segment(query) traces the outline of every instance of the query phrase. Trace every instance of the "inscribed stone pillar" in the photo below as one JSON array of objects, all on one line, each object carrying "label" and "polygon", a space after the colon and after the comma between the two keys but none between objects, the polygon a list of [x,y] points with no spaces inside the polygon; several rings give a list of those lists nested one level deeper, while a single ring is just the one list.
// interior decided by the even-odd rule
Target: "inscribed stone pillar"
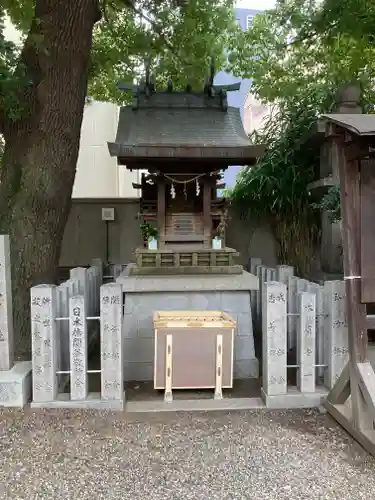
[{"label": "inscribed stone pillar", "polygon": [[288,313],[288,350],[295,348],[297,344],[297,329],[298,321],[297,317],[298,311],[298,294],[302,292],[306,291],[309,282],[294,276],[289,279],[288,284],[287,291]]},{"label": "inscribed stone pillar", "polygon": [[301,292],[298,297],[299,301],[299,312],[297,336],[297,363],[299,367],[297,371],[297,387],[302,392],[315,392],[315,371],[316,347],[315,343],[316,327],[316,299],[314,294],[306,292]]},{"label": "inscribed stone pillar", "polygon": [[88,386],[87,361],[88,357],[87,348],[87,325],[85,315],[85,304],[84,297],[80,295],[70,298],[69,304],[70,356],[71,386],[71,400],[83,400],[87,399],[88,393]]},{"label": "inscribed stone pillar", "polygon": [[287,393],[287,313],[286,290],[286,285],[276,282],[269,282],[264,284],[262,300],[262,325],[263,347],[263,390],[266,395],[278,395]]},{"label": "inscribed stone pillar", "polygon": [[326,371],[325,384],[330,390],[334,386],[349,358],[348,337],[348,332],[346,308],[346,293],[344,281],[332,281],[324,283],[324,301],[326,316],[324,317],[325,323],[325,337],[327,340],[327,348],[326,346],[327,357],[326,361],[328,366]]},{"label": "inscribed stone pillar", "polygon": [[0,235],[0,371],[4,371],[9,370],[13,367],[14,361],[13,329],[11,275],[10,248],[9,235]]},{"label": "inscribed stone pillar", "polygon": [[56,336],[57,338],[56,317],[57,306],[56,299],[56,287],[53,285],[39,285],[31,288],[31,330],[32,338],[33,402],[49,402],[54,401],[57,397],[57,379],[56,375],[57,361],[57,355]]},{"label": "inscribed stone pillar", "polygon": [[122,330],[123,307],[122,286],[111,282],[110,284],[102,285],[100,290],[101,298],[100,324],[101,338],[101,398],[104,400],[122,400],[124,396],[123,377],[123,353]]},{"label": "inscribed stone pillar", "polygon": [[[316,299],[316,358],[317,364],[322,365],[324,364],[325,356],[324,349],[325,351],[324,340],[324,301],[323,286],[316,283],[309,283],[306,291],[315,295]],[[317,372],[319,377],[324,376],[324,368],[320,367]]]}]

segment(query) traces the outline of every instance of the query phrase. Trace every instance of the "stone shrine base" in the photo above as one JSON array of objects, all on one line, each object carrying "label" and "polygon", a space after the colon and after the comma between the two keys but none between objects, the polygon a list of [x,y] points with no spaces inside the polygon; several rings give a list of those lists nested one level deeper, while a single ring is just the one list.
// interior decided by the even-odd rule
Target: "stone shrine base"
[{"label": "stone shrine base", "polygon": [[31,377],[32,373],[32,365],[31,361],[26,361],[22,362],[16,362],[11,370],[4,371],[0,371],[0,407],[15,407],[22,408],[28,403],[31,398],[31,391],[32,381]]},{"label": "stone shrine base", "polygon": [[237,275],[199,275],[153,276],[129,276],[129,270],[125,270],[117,279],[117,283],[122,285],[124,294],[124,313],[123,330],[124,352],[124,381],[153,381],[154,373],[154,340],[153,311],[194,310],[216,310],[228,313],[237,323],[237,329],[234,342],[234,379],[259,378],[259,364],[255,355],[250,300],[250,290],[258,290],[258,278],[247,272]]},{"label": "stone shrine base", "polygon": [[49,402],[31,402],[31,408],[58,408],[81,409],[85,409],[106,410],[111,411],[124,410],[125,404],[125,394],[123,399],[113,400],[107,400],[101,399],[101,395],[100,392],[94,392],[88,394],[87,398],[83,400],[70,400],[70,394],[66,393],[62,393],[58,394],[57,399]]},{"label": "stone shrine base", "polygon": [[325,387],[316,387],[316,392],[306,393],[302,393],[295,387],[288,387],[288,390],[286,394],[276,395],[267,395],[261,388],[261,395],[267,409],[287,409],[310,408],[317,407],[323,404],[329,392]]}]

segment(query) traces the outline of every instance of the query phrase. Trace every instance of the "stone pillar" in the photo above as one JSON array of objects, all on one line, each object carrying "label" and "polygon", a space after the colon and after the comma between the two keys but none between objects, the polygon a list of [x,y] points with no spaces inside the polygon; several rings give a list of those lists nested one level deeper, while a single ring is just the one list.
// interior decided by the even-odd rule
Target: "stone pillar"
[{"label": "stone pillar", "polygon": [[103,280],[103,263],[101,259],[92,259],[90,266],[98,269],[99,274],[99,278],[100,285],[102,284]]},{"label": "stone pillar", "polygon": [[265,282],[276,281],[276,270],[273,268],[268,268],[267,266],[265,274]]},{"label": "stone pillar", "polygon": [[104,400],[111,400],[118,401],[124,399],[123,373],[123,349],[122,330],[123,308],[123,298],[121,285],[111,283],[101,286],[101,309],[100,313],[101,317],[100,321],[101,353],[101,398]]},{"label": "stone pillar", "polygon": [[[251,290],[250,293],[250,297],[252,316],[253,325],[254,325],[256,320],[258,311],[257,307],[257,298],[260,294],[260,290],[259,289],[257,290]],[[262,264],[261,263],[261,259],[259,258],[250,258],[249,261],[248,265],[248,269],[251,274],[257,275],[257,267]],[[259,305],[261,301],[258,301]]]},{"label": "stone pillar", "polygon": [[299,293],[299,312],[297,342],[297,363],[299,367],[297,371],[297,388],[302,392],[315,392],[315,370],[316,348],[315,344],[316,328],[316,299],[314,294],[306,292]]},{"label": "stone pillar", "polygon": [[75,296],[70,298],[69,305],[69,330],[70,346],[71,396],[71,400],[86,400],[88,395],[88,378],[87,369],[88,351],[87,326],[85,312],[85,301],[83,296]]},{"label": "stone pillar", "polygon": [[276,282],[269,282],[264,284],[262,299],[262,324],[263,346],[263,393],[268,396],[286,394],[287,389],[287,316],[286,285]]},{"label": "stone pillar", "polygon": [[101,259],[93,259],[91,262],[91,266],[96,269],[96,287],[95,308],[95,315],[99,313],[100,309],[100,287],[103,283],[103,263]]},{"label": "stone pillar", "polygon": [[307,290],[308,281],[301,279],[297,277],[293,277],[289,279],[287,290],[288,314],[288,350],[295,348],[297,344],[297,334],[298,316],[297,318],[298,310],[298,294]]},{"label": "stone pillar", "polygon": [[87,269],[82,267],[77,267],[79,268],[74,268],[70,270],[70,278],[78,280],[79,285],[79,289],[78,293],[79,295],[83,295],[85,300],[85,310],[87,314],[88,308],[88,295],[89,283],[88,278]]},{"label": "stone pillar", "polygon": [[257,266],[257,274],[259,281],[259,292],[257,298],[257,307],[256,324],[258,328],[262,328],[262,319],[263,305],[263,301],[264,285],[266,281],[267,269],[267,267],[262,265],[258,265],[260,266]]},{"label": "stone pillar", "polygon": [[14,364],[13,316],[12,305],[11,272],[10,249],[9,235],[0,235],[0,371],[6,371],[11,369]]},{"label": "stone pillar", "polygon": [[283,283],[287,285],[288,285],[289,280],[294,276],[294,268],[293,266],[283,265],[278,265],[280,266],[276,266],[276,281]]},{"label": "stone pillar", "polygon": [[331,281],[324,284],[324,296],[325,318],[324,316],[325,325],[324,329],[327,342],[326,349],[327,356],[326,361],[327,366],[325,377],[325,384],[330,390],[334,386],[349,358],[348,337],[348,332],[346,308],[346,294],[344,281]]},{"label": "stone pillar", "polygon": [[261,259],[256,257],[252,257],[249,259],[248,266],[248,271],[252,274],[256,275],[256,270],[257,266],[261,265]]},{"label": "stone pillar", "polygon": [[[57,350],[58,354],[57,365],[58,370],[68,370],[69,366],[69,320],[57,321]],[[69,318],[69,287],[67,281],[60,284],[57,288],[57,316],[61,318]]]},{"label": "stone pillar", "polygon": [[122,264],[117,264],[113,266],[113,272],[114,282],[121,274],[123,269]]},{"label": "stone pillar", "polygon": [[[306,291],[315,295],[316,305],[316,359],[317,363],[315,364],[323,365],[325,361],[324,328],[324,300],[323,287],[316,283],[309,283]],[[318,377],[323,377],[325,371],[323,367],[317,369]]]},{"label": "stone pillar", "polygon": [[31,318],[32,352],[33,386],[33,402],[38,403],[55,401],[57,397],[57,379],[56,375],[57,359],[56,336],[57,338],[56,318],[57,314],[56,289],[55,285],[39,285],[31,288]]},{"label": "stone pillar", "polygon": [[90,266],[87,270],[88,292],[88,312],[89,316],[94,315],[95,309],[96,286],[96,272],[95,268],[91,267]]}]

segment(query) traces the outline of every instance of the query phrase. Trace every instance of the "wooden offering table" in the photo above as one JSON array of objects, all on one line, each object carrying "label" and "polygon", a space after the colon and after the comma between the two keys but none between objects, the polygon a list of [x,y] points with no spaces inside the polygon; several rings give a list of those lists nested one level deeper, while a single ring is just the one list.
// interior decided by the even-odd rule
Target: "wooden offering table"
[{"label": "wooden offering table", "polygon": [[154,389],[165,389],[165,401],[172,401],[172,389],[198,389],[215,388],[215,399],[222,399],[222,388],[233,388],[233,355],[234,333],[237,324],[228,314],[218,311],[160,311],[154,313],[155,351],[154,364]]}]

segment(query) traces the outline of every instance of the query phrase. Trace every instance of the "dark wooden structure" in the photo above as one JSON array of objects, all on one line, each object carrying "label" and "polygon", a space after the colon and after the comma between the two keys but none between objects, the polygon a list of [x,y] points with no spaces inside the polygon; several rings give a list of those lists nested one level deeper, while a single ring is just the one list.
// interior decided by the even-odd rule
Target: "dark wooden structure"
[{"label": "dark wooden structure", "polygon": [[348,329],[349,333],[349,362],[328,397],[326,405],[329,412],[371,453],[375,456],[375,373],[367,357],[368,338],[367,331],[366,304],[375,302],[375,261],[374,257],[375,239],[375,164],[373,159],[375,148],[375,115],[341,113],[323,116],[326,136],[335,144],[339,155],[339,171],[344,260],[344,279],[346,284]]},{"label": "dark wooden structure", "polygon": [[[133,105],[121,107],[116,142],[108,144],[110,155],[118,157],[118,163],[130,169],[145,170],[140,184],[135,184],[134,188],[141,189],[141,220],[151,222],[158,231],[158,250],[138,249],[137,254],[137,267],[132,272],[142,274],[171,272],[175,269],[185,273],[189,267],[190,272],[227,272],[242,272],[242,268],[233,264],[234,250],[225,248],[225,225],[228,209],[226,199],[218,197],[217,190],[224,187],[220,180],[222,171],[231,165],[253,165],[265,149],[260,145],[252,145],[243,128],[239,110],[227,105],[226,92],[239,89],[237,84],[226,87],[213,86],[213,72],[202,92],[193,92],[189,86],[182,92],[175,92],[171,83],[166,91],[156,91],[153,84],[147,81],[138,86],[120,85],[121,89],[133,91]],[[221,228],[222,249],[214,251],[212,247],[212,239]]]}]

